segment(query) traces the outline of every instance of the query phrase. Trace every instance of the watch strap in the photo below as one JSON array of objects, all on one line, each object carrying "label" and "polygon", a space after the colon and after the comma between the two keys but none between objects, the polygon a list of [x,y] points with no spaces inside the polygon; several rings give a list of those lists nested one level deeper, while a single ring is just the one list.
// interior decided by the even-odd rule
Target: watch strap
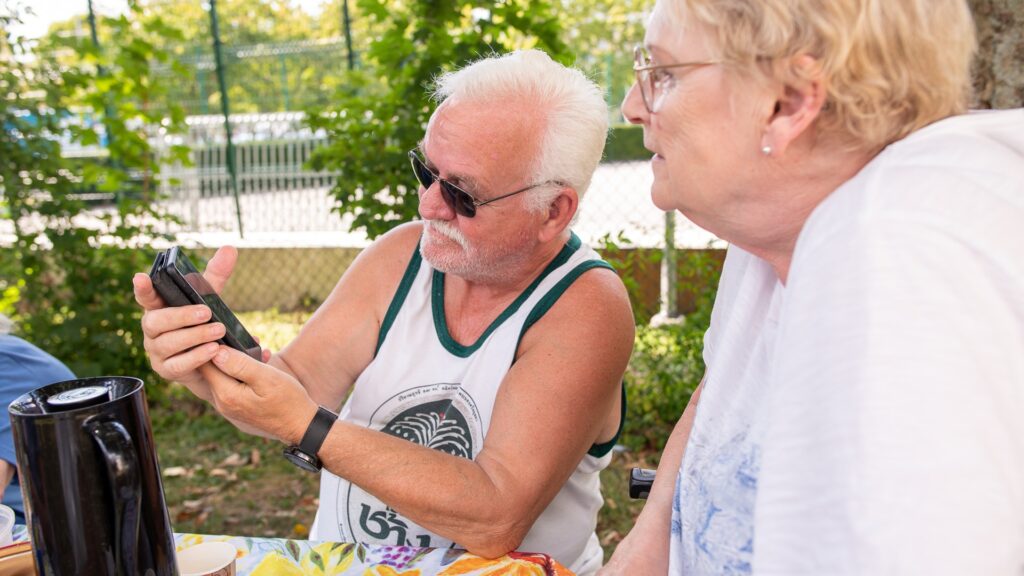
[{"label": "watch strap", "polygon": [[317,411],[310,423],[299,444],[298,449],[310,456],[316,458],[318,453],[330,430],[337,419],[337,415],[321,406]]}]

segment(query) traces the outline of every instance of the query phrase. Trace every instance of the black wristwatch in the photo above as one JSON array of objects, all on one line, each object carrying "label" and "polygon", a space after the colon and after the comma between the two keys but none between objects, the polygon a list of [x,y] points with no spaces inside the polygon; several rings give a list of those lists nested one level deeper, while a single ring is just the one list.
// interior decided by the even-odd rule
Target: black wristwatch
[{"label": "black wristwatch", "polygon": [[287,447],[283,452],[284,457],[297,466],[310,472],[319,472],[323,466],[317,455],[332,426],[337,419],[337,415],[323,407],[319,407],[317,412],[310,423],[299,444]]}]

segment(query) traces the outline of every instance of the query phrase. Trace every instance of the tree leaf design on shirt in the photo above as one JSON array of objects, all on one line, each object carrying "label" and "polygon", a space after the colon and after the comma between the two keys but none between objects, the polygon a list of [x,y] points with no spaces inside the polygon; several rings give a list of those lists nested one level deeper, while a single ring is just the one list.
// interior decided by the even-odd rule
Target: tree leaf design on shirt
[{"label": "tree leaf design on shirt", "polygon": [[409,408],[398,415],[383,428],[384,432],[436,450],[464,458],[471,459],[473,455],[472,441],[466,419],[450,400],[438,400]]}]

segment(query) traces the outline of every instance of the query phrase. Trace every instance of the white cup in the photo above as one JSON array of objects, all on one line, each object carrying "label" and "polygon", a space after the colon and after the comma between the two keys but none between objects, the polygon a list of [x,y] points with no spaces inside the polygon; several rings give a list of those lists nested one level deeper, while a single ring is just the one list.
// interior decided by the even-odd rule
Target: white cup
[{"label": "white cup", "polygon": [[0,546],[5,546],[13,544],[12,533],[15,522],[15,512],[8,506],[0,504]]},{"label": "white cup", "polygon": [[235,559],[238,551],[231,543],[223,542],[206,542],[181,550],[176,553],[178,569],[181,576],[235,576]]}]

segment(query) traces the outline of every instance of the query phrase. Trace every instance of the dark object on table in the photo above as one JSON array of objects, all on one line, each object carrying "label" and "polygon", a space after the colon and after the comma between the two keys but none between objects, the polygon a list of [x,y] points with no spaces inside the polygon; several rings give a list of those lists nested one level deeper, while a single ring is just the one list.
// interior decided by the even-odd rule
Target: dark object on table
[{"label": "dark object on table", "polygon": [[43,387],[19,397],[9,408],[25,502],[26,515],[35,561],[41,574],[135,575],[176,576],[173,535],[164,498],[142,380],[128,377],[99,377],[60,382]]},{"label": "dark object on table", "polygon": [[630,470],[629,487],[629,496],[633,499],[647,499],[654,481],[656,473],[656,470],[637,468],[635,467]]}]

